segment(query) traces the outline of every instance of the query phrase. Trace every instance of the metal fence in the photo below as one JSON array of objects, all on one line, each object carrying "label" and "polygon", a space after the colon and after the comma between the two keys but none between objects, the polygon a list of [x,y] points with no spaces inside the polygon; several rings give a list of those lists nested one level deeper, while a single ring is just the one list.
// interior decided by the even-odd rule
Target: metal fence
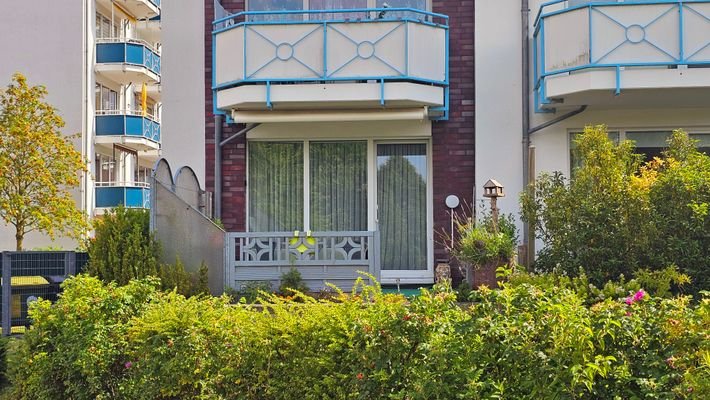
[{"label": "metal fence", "polygon": [[0,287],[0,299],[1,303],[0,316],[3,336],[22,333],[29,325],[28,310],[29,304],[40,298],[55,301],[60,291],[60,284],[70,276],[83,272],[88,261],[88,254],[74,251],[27,251],[23,252],[0,252],[0,268],[2,272],[2,279]]}]

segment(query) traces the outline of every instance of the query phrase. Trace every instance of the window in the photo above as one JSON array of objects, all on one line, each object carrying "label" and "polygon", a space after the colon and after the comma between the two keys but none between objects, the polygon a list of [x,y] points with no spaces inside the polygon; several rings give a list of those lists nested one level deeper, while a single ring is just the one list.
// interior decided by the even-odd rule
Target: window
[{"label": "window", "polygon": [[[250,142],[248,159],[249,165],[249,230],[265,232],[291,231],[309,229],[323,231],[367,230],[367,142],[308,142],[304,143],[268,142]],[[308,197],[307,209],[304,205],[306,193]]]},{"label": "window", "polygon": [[147,182],[147,173],[144,168],[143,174],[144,180],[142,181],[138,179],[141,175],[140,167],[137,164],[137,152],[117,146],[114,146],[112,155],[101,154],[97,153],[95,160],[95,178],[97,186],[131,186],[138,182]]},{"label": "window", "polygon": [[[371,8],[410,8],[422,10],[429,10],[429,0],[249,0],[247,5],[248,11],[284,11],[307,10],[337,10]],[[421,15],[404,15],[404,13],[373,15],[365,15],[365,13],[350,13],[346,14],[338,13],[329,14],[312,14],[270,15],[250,16],[251,21],[288,20],[300,20],[304,19],[315,20],[345,18],[353,19],[360,18],[376,18],[388,17],[397,18],[405,16],[413,18],[421,18]]]},{"label": "window", "polygon": [[96,14],[96,39],[117,38],[121,36],[119,34],[120,30],[119,28],[120,22],[115,20],[112,23],[111,19],[101,14]]},{"label": "window", "polygon": [[[631,140],[635,142],[635,152],[643,155],[643,161],[649,161],[656,157],[662,157],[662,153],[667,147],[667,142],[673,131],[665,130],[625,130],[623,131],[612,131],[608,133],[610,139],[617,143],[623,140]],[[574,175],[574,171],[581,166],[581,161],[577,152],[574,140],[582,132],[574,132],[570,134],[570,164],[572,175]],[[710,133],[689,133],[690,137],[698,141],[698,149],[703,152],[710,155]]]},{"label": "window", "polygon": [[118,104],[118,92],[115,91],[99,83],[96,83],[95,88],[95,106],[97,111],[116,111],[119,109]]}]

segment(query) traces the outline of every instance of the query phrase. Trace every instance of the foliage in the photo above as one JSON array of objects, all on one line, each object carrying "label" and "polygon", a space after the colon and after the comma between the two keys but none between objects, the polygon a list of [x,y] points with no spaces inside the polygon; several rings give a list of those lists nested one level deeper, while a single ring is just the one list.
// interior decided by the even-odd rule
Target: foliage
[{"label": "foliage", "polygon": [[482,208],[479,216],[476,220],[459,216],[455,217],[455,223],[459,238],[451,252],[452,256],[462,262],[470,264],[477,268],[492,262],[500,261],[505,264],[514,255],[517,241],[517,232],[511,215],[502,215],[495,224],[491,213]]},{"label": "foliage", "polygon": [[536,270],[550,272],[555,271],[574,276],[582,267],[593,283],[600,285],[611,279],[646,268],[653,271],[677,264],[680,272],[690,276],[693,284],[687,286],[693,294],[709,285],[710,277],[710,226],[710,158],[695,149],[694,144],[683,131],[675,131],[663,159],[656,159],[642,166],[639,155],[633,153],[633,143],[626,141],[616,145],[607,137],[606,126],[588,126],[576,142],[582,163],[568,182],[560,173],[541,175],[528,192],[521,196],[522,216],[536,231],[545,244],[535,265]]},{"label": "foliage", "polygon": [[155,281],[136,281],[124,287],[102,284],[94,278],[79,276],[66,282],[64,294],[54,305],[42,300],[34,303],[29,313],[36,323],[10,357],[10,375],[16,399],[61,398],[88,399],[124,398],[139,399],[324,399],[524,399],[559,398],[610,399],[620,398],[703,399],[710,395],[710,300],[704,299],[692,305],[687,297],[659,299],[637,290],[627,301],[607,298],[590,306],[574,290],[531,283],[503,283],[501,291],[484,289],[473,293],[474,302],[468,309],[457,306],[452,290],[441,286],[410,299],[359,283],[354,294],[339,293],[334,301],[318,301],[299,293],[294,301],[271,295],[263,297],[263,311],[247,306],[232,306],[227,297],[184,297],[174,292],[159,292]]},{"label": "foliage", "polygon": [[282,274],[281,277],[281,283],[278,290],[280,294],[285,295],[291,295],[295,291],[303,293],[310,291],[308,287],[303,280],[301,274],[297,269],[292,267],[289,271]]},{"label": "foliage", "polygon": [[273,289],[270,281],[248,281],[243,283],[239,290],[236,290],[230,287],[224,292],[231,298],[232,302],[247,303],[251,304],[257,302],[258,298],[263,296],[262,293],[271,293]]},{"label": "foliage", "polygon": [[692,282],[689,286],[691,293],[703,289],[710,289],[710,156],[697,151],[695,142],[682,132],[675,131],[669,141],[669,148],[663,158],[652,161],[642,172],[643,178],[653,182],[649,194],[653,210],[653,222],[659,233],[654,244],[654,250],[657,254],[659,262],[669,264],[674,263],[678,265],[679,269],[692,277]]},{"label": "foliage", "polygon": [[145,210],[127,208],[120,206],[104,215],[96,224],[95,236],[88,244],[89,262],[87,272],[106,282],[115,282],[123,286],[133,279],[154,276],[160,278],[162,290],[175,290],[184,295],[193,295],[210,292],[207,286],[207,267],[203,262],[195,276],[186,271],[182,261],[177,257],[175,264],[161,264],[159,261],[161,253],[161,246],[149,226],[149,213]]},{"label": "foliage", "polygon": [[29,86],[25,77],[17,72],[5,91],[0,91],[0,218],[15,228],[16,250],[22,250],[24,235],[35,230],[47,234],[52,239],[61,234],[78,239],[89,227],[85,214],[77,208],[71,190],[80,184],[80,174],[85,171],[85,163],[80,152],[75,149],[71,141],[76,136],[64,136],[60,130],[65,123],[53,107],[44,101],[47,92],[44,86]]},{"label": "foliage", "polygon": [[[120,285],[126,285],[131,279],[152,276],[165,275],[158,264],[161,252],[160,245],[149,227],[149,213],[141,209],[131,209],[120,206],[109,212],[96,222],[95,236],[88,245],[89,261],[87,273],[96,276],[105,282],[115,281]],[[167,283],[172,283],[178,278],[165,276]]]}]

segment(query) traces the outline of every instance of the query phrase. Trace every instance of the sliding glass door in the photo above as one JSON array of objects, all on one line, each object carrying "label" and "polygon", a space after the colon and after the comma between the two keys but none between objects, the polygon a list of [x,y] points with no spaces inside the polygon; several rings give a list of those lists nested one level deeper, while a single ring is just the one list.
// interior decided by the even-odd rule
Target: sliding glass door
[{"label": "sliding glass door", "polygon": [[425,143],[403,144],[385,144],[377,144],[376,164],[377,168],[377,215],[381,241],[381,268],[383,272],[383,278],[392,277],[415,277],[428,270],[428,245],[427,234],[429,230],[428,223],[427,200],[428,196],[427,187],[428,174],[427,159],[427,147]]}]

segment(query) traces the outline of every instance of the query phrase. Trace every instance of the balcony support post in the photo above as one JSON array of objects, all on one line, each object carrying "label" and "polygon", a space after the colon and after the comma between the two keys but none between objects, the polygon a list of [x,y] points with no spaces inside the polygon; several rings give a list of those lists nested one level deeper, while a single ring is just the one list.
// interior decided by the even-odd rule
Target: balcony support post
[{"label": "balcony support post", "polygon": [[[530,114],[530,80],[529,45],[529,0],[521,0],[521,13],[522,75],[522,151],[523,160],[522,164],[523,168],[522,174],[523,178],[523,190],[528,190],[528,186],[530,182],[529,160],[530,136],[529,122]],[[534,244],[535,238],[534,229],[531,233],[529,223],[523,222],[523,236],[526,247],[525,265],[531,265],[534,258]]]}]

